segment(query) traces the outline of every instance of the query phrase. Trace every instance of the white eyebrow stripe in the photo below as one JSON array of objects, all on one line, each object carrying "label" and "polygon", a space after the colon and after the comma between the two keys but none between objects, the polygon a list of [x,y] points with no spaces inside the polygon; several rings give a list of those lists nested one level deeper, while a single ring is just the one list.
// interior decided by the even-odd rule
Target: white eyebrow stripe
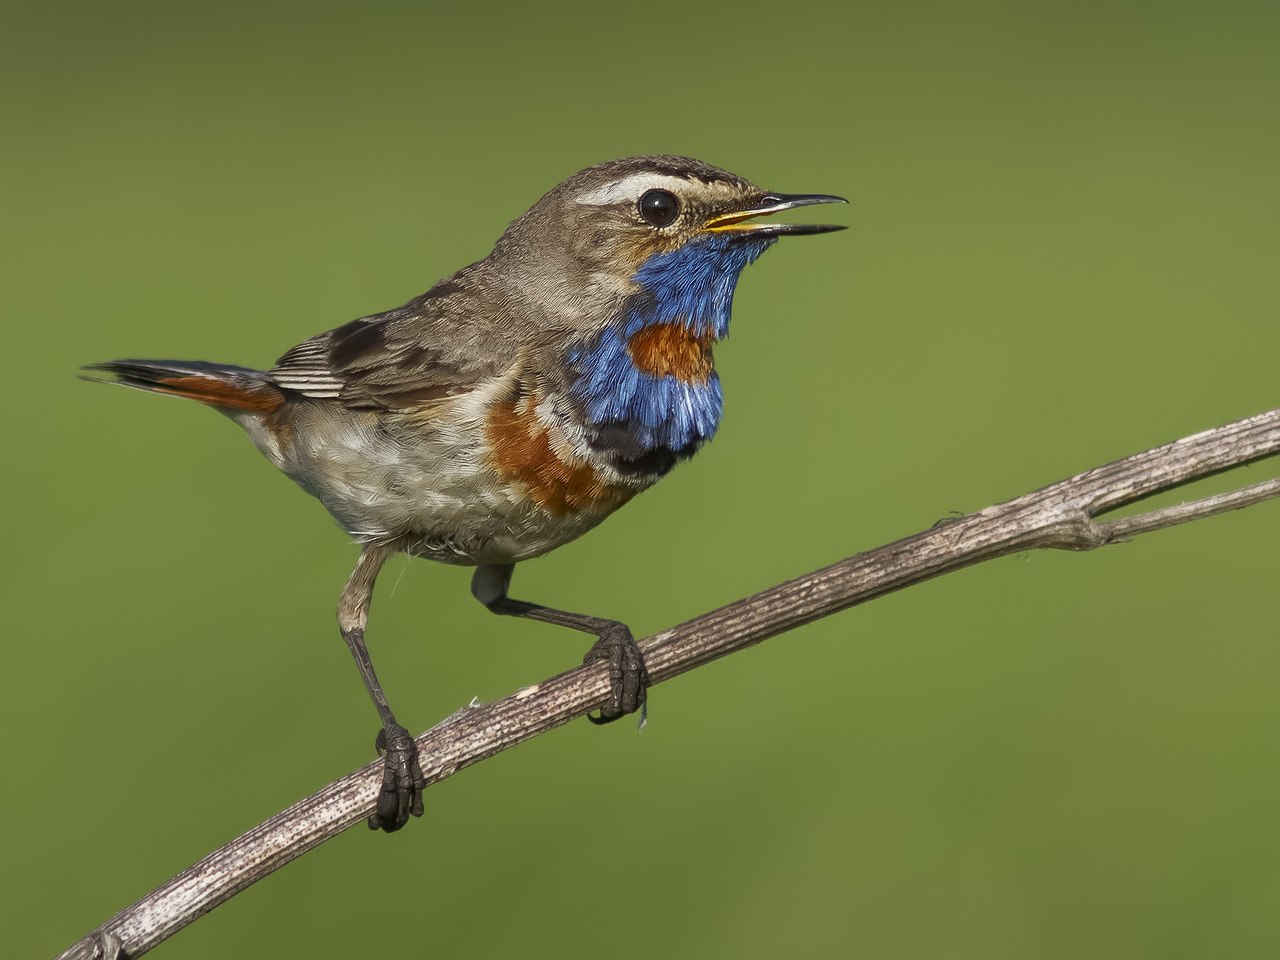
[{"label": "white eyebrow stripe", "polygon": [[663,174],[641,172],[601,185],[576,198],[577,203],[585,205],[605,205],[637,199],[648,189],[665,189],[675,192],[689,185],[684,178]]}]

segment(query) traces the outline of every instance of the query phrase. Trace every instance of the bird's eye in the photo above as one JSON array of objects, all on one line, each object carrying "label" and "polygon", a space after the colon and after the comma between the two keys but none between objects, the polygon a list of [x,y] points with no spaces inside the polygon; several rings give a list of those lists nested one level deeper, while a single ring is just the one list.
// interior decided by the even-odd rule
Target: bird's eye
[{"label": "bird's eye", "polygon": [[677,217],[679,213],[679,203],[676,197],[669,191],[655,189],[645,192],[641,197],[638,204],[640,217],[654,227],[665,227],[671,224]]}]

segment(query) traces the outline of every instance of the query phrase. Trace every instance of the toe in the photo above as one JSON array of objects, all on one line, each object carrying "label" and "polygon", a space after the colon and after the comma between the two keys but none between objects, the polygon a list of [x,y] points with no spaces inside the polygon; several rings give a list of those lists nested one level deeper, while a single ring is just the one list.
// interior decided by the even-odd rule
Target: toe
[{"label": "toe", "polygon": [[597,715],[587,717],[595,724],[609,723],[637,710],[644,712],[648,677],[642,654],[630,632],[625,626],[618,624],[616,629],[602,636],[583,659],[585,663],[604,661],[609,665],[611,684],[611,700],[601,707]]},{"label": "toe", "polygon": [[405,729],[397,725],[384,728],[379,734],[377,743],[384,756],[383,777],[374,812],[368,819],[370,828],[393,832],[403,827],[411,816],[421,816],[423,812],[422,792],[425,787],[425,780],[418,758],[416,745]]}]

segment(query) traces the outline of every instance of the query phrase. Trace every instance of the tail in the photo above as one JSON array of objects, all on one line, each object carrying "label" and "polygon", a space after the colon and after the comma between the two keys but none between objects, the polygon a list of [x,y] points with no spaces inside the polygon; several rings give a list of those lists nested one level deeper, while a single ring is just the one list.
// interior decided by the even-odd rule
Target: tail
[{"label": "tail", "polygon": [[87,380],[109,383],[196,400],[224,411],[272,412],[283,404],[286,398],[285,392],[275,384],[267,373],[242,367],[194,361],[172,361],[127,359],[87,365],[82,368],[82,377]]}]

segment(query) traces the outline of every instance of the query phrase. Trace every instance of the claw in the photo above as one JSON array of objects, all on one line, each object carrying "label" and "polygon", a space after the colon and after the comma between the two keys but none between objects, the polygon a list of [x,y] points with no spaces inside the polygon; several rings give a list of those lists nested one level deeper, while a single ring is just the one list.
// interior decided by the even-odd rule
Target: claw
[{"label": "claw", "polygon": [[416,744],[405,728],[397,724],[389,724],[379,731],[375,746],[384,757],[383,778],[374,813],[368,819],[369,829],[393,832],[403,827],[411,816],[420,817],[423,813],[422,792],[426,785],[419,761]]},{"label": "claw", "polygon": [[590,721],[598,725],[612,722],[627,714],[640,711],[640,727],[644,725],[647,715],[647,703],[646,690],[649,680],[643,657],[629,629],[624,624],[615,624],[609,631],[601,636],[584,657],[584,664],[604,661],[609,665],[611,682],[611,701],[600,708],[598,716],[587,715]]}]

